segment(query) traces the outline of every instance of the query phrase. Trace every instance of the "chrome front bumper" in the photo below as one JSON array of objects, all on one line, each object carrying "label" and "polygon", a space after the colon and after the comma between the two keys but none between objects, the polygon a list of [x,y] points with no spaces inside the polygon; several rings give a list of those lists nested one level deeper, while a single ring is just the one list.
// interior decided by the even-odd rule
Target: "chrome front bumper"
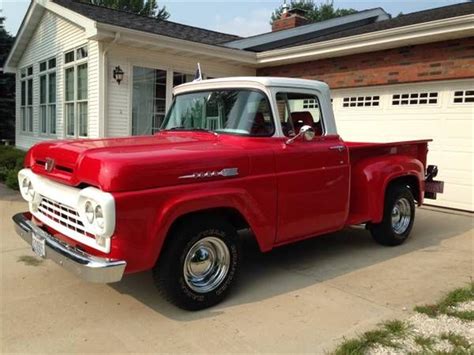
[{"label": "chrome front bumper", "polygon": [[124,273],[126,262],[124,261],[96,257],[88,254],[76,248],[70,246],[43,230],[28,218],[28,215],[24,213],[18,213],[12,217],[14,222],[16,231],[28,244],[32,245],[32,233],[41,236],[45,239],[45,257],[52,260],[74,274],[87,281],[97,283],[111,283],[120,281]]}]

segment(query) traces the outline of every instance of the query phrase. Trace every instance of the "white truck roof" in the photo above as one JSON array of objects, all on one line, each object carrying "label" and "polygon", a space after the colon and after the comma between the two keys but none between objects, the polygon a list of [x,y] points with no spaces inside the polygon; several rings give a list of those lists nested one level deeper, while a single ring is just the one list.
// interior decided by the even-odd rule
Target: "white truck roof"
[{"label": "white truck roof", "polygon": [[294,78],[274,77],[227,77],[225,78],[221,78],[198,81],[186,83],[178,86],[174,89],[174,94],[178,94],[184,92],[204,89],[208,89],[213,86],[223,87],[228,85],[230,87],[236,86],[259,87],[263,86],[266,87],[284,87],[308,89],[322,91],[320,92],[329,91],[329,86],[323,82],[312,80]]}]

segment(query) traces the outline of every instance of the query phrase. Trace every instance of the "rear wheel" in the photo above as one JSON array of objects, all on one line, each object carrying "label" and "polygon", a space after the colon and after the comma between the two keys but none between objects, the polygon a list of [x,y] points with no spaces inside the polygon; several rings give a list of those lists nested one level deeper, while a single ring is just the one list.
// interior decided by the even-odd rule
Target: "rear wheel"
[{"label": "rear wheel", "polygon": [[380,244],[388,246],[394,246],[402,244],[409,236],[415,219],[415,204],[413,195],[408,187],[401,185],[393,185],[388,188],[385,199],[384,212],[381,223],[371,225],[370,230],[373,237]]},{"label": "rear wheel", "polygon": [[235,228],[225,221],[214,220],[204,216],[193,218],[179,225],[169,236],[169,241],[153,271],[155,282],[165,298],[180,308],[191,310],[199,310],[215,305],[224,299],[235,282],[239,270],[241,255],[240,243]]}]

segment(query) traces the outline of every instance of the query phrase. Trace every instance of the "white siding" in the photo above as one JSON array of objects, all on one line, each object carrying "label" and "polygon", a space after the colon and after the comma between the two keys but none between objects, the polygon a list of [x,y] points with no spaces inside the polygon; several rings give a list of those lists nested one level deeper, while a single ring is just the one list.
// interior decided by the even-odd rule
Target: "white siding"
[{"label": "white siding", "polygon": [[[83,29],[50,12],[46,11],[37,28],[18,65],[17,78],[16,145],[21,148],[28,148],[39,141],[56,138],[64,138],[63,100],[64,72],[63,68],[64,58],[64,52],[83,45],[88,45],[89,54],[88,75],[89,115],[89,133],[91,137],[98,137],[98,131],[98,66],[99,51],[97,42],[87,40]],[[39,62],[52,57],[56,57],[57,65],[57,136],[40,136],[39,131],[39,81],[38,77],[39,69]],[[33,92],[33,115],[34,129],[32,134],[20,132],[20,87],[19,83],[20,77],[19,73],[22,68],[30,65],[34,67]]]},{"label": "white siding", "polygon": [[[473,197],[474,191],[472,178],[474,157],[473,140],[474,103],[453,104],[455,91],[472,90],[473,86],[473,80],[459,80],[438,82],[338,90],[333,91],[333,105],[339,134],[346,140],[357,141],[376,141],[381,142],[401,140],[428,139],[434,139],[429,145],[428,163],[438,165],[440,171],[437,179],[445,181],[445,193],[438,195],[438,200],[426,200],[425,203],[441,206],[474,211]],[[410,105],[392,105],[392,95],[400,93],[421,93],[438,92],[438,103],[431,105],[414,104]],[[343,97],[368,97],[371,96],[380,96],[379,106],[359,107],[343,107]]]},{"label": "white siding", "polygon": [[[201,58],[199,56],[191,57],[176,55],[172,55],[144,49],[131,48],[123,46],[115,46],[108,53],[107,75],[108,79],[107,86],[108,108],[107,106],[106,136],[113,137],[131,135],[131,130],[132,86],[133,80],[132,76],[133,66],[137,66],[167,70],[169,76],[172,71],[192,74],[196,71],[197,63],[200,62],[203,73],[208,76],[213,77],[250,75],[256,75],[255,69],[240,66],[236,66]],[[113,70],[118,64],[124,71],[124,79],[119,86],[112,76]],[[171,104],[168,99],[167,105]]]}]

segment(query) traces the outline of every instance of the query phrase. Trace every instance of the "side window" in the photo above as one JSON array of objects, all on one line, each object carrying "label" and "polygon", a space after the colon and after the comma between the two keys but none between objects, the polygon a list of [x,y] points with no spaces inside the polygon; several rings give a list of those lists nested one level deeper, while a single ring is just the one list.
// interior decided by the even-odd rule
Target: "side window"
[{"label": "side window", "polygon": [[317,96],[308,94],[298,93],[289,93],[277,93],[276,97],[277,107],[279,114],[283,131],[286,136],[291,137],[298,133],[302,126],[309,125],[315,130],[316,136],[321,136],[323,133],[323,121],[319,101]]}]

